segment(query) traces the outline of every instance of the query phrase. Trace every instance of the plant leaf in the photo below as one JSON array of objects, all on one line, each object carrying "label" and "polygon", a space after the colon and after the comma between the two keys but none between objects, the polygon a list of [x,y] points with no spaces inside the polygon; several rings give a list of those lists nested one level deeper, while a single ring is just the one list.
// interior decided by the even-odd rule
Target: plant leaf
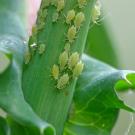
[{"label": "plant leaf", "polygon": [[6,120],[2,117],[0,117],[0,135],[9,135],[9,131],[10,133],[9,128],[9,127]]},{"label": "plant leaf", "polygon": [[[91,135],[110,135],[112,129],[115,123],[117,116],[118,110],[120,109],[124,109],[131,112],[134,112],[135,110],[126,105],[122,100],[118,97],[114,88],[117,81],[122,80],[127,80],[126,76],[132,74],[133,72],[135,76],[135,72],[131,71],[125,71],[117,70],[113,68],[108,65],[87,56],[88,55],[83,55],[83,58],[82,58],[85,63],[85,68],[83,73],[79,79],[77,83],[76,90],[74,97],[74,101],[72,111],[70,114],[70,116],[65,128],[65,135],[73,135],[71,134],[78,135],[82,135],[86,134]],[[135,78],[131,78],[131,80],[133,79]]]},{"label": "plant leaf", "polygon": [[[92,26],[91,27],[88,34],[87,39],[86,45],[85,52],[91,56],[100,60],[106,62],[106,63],[116,67],[119,67],[119,64],[116,50],[117,48],[115,50],[115,44],[116,46],[114,39],[113,34],[110,29],[110,27],[108,27],[107,19],[105,19],[101,21],[99,25],[95,24]],[[103,15],[100,17],[103,18]]]},{"label": "plant leaf", "polygon": [[[30,134],[35,135],[55,135],[55,132],[53,127],[49,124],[41,120],[35,113],[32,109],[30,105],[25,101],[22,90],[22,74],[23,60],[26,47],[25,46],[24,41],[26,42],[27,38],[27,34],[25,26],[22,17],[22,13],[21,16],[22,10],[22,5],[24,5],[24,0],[23,2],[19,0],[0,0],[0,50],[1,54],[0,56],[2,59],[1,61],[0,59],[0,63],[3,63],[3,58],[7,60],[6,65],[0,67],[1,71],[0,78],[0,106],[8,115],[8,119],[7,119],[9,126],[15,123],[16,123],[16,127],[14,127],[15,131],[13,134],[11,131],[11,135],[15,135],[15,134],[19,135],[21,131],[23,130],[28,135]],[[19,126],[23,128],[21,130],[17,129]],[[24,8],[23,10],[23,14],[25,12]],[[12,58],[9,57],[12,56]]]}]

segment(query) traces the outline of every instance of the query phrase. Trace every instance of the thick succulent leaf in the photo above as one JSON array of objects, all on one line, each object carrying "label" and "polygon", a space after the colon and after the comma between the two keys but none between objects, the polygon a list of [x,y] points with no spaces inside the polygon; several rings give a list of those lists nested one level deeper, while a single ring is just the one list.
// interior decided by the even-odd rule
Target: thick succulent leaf
[{"label": "thick succulent leaf", "polygon": [[85,52],[93,57],[103,61],[113,66],[118,67],[119,65],[118,59],[116,51],[117,50],[113,47],[116,45],[114,41],[114,37],[112,36],[113,34],[110,29],[110,27],[108,27],[108,24],[106,19],[102,20],[99,24],[100,25],[96,24],[92,25],[90,29],[88,34],[87,39],[86,45]]},{"label": "thick succulent leaf", "polygon": [[[127,75],[134,75],[132,71],[125,71],[117,70],[103,63],[96,60],[85,55],[83,56],[83,60],[85,63],[85,68],[83,73],[79,79],[76,87],[76,91],[74,97],[74,101],[69,118],[69,119],[66,125],[65,131],[65,135],[73,135],[71,134],[78,135],[110,135],[112,129],[116,121],[117,115],[119,109],[124,109],[131,112],[134,112],[135,110],[126,105],[117,95],[117,94],[114,88],[117,81],[122,80],[128,80]],[[130,81],[135,78],[130,78],[132,79],[127,81],[133,82]]]},{"label": "thick succulent leaf", "polygon": [[[11,133],[11,135],[20,135],[20,132],[23,130],[27,135],[31,134],[34,135],[45,135],[43,134],[50,135],[54,135],[55,133],[53,127],[49,124],[41,120],[34,112],[29,104],[25,101],[22,90],[22,70],[23,60],[25,49],[26,44],[23,44],[27,41],[26,34],[26,29],[24,24],[24,20],[20,17],[22,17],[22,8],[24,4],[24,0],[23,2],[19,0],[0,0],[0,60],[0,107],[7,112],[8,116],[7,120],[10,127],[11,124],[11,130],[12,128],[12,124],[16,123],[16,127],[14,125],[15,133]],[[20,124],[21,130],[17,130]],[[23,10],[23,14],[25,12],[24,8]]]}]

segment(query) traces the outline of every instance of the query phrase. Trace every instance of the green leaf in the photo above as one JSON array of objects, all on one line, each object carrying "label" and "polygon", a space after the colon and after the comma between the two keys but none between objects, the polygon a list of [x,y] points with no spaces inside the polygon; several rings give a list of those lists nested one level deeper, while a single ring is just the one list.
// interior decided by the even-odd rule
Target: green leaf
[{"label": "green leaf", "polygon": [[6,120],[2,117],[0,117],[0,135],[9,135],[9,131],[10,133],[9,127]]},{"label": "green leaf", "polygon": [[[6,60],[5,66],[0,66],[1,73],[0,76],[0,106],[8,115],[7,123],[11,129],[11,135],[19,135],[23,131],[23,135],[27,134],[28,135],[45,135],[43,134],[50,135],[55,135],[55,131],[53,127],[49,124],[40,119],[35,113],[29,104],[25,101],[22,90],[22,74],[23,60],[26,47],[25,43],[27,39],[27,34],[25,26],[20,14],[22,11],[22,5],[24,5],[24,1],[16,0],[0,0],[0,54],[0,58],[2,58],[2,60],[0,60],[0,64],[3,63],[3,60]],[[23,14],[25,12],[24,8],[23,10]],[[16,125],[17,126],[12,126],[12,125]],[[11,58],[12,55],[12,60]]]},{"label": "green leaf", "polygon": [[131,112],[135,112],[135,110],[126,105],[118,96],[114,88],[116,83],[120,80],[126,80],[129,78],[125,78],[129,75],[134,75],[134,77],[130,78],[132,80],[127,80],[131,82],[135,79],[135,72],[131,71],[127,71],[117,70],[113,68],[108,65],[87,56],[88,55],[83,55],[83,58],[82,58],[85,63],[85,68],[77,83],[76,89],[74,97],[73,107],[72,107],[68,122],[67,122],[65,130],[65,135],[82,135],[86,134],[93,135],[109,135],[111,134],[111,130],[113,127],[116,121],[119,108],[120,109],[124,109]]},{"label": "green leaf", "polygon": [[[119,64],[117,55],[117,51],[115,47],[116,45],[114,41],[113,33],[112,32],[108,26],[107,20],[105,19],[103,20],[98,24],[100,25],[96,24],[92,25],[90,29],[88,34],[87,39],[86,45],[85,52],[91,56],[107,63],[113,66],[118,67],[119,67]],[[102,14],[101,19],[103,16]]]}]

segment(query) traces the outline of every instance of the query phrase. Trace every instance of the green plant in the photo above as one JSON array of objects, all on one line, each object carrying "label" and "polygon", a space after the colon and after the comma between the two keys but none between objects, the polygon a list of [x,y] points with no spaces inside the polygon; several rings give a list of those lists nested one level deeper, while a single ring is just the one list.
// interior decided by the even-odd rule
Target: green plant
[{"label": "green plant", "polygon": [[[100,13],[100,5],[94,0],[42,0],[41,6],[38,15],[36,26],[34,26],[32,35],[29,39],[26,29],[26,23],[27,17],[25,11],[26,6],[25,1],[13,0],[0,0],[0,107],[7,113],[6,117],[0,117],[0,135],[56,135],[74,135],[109,135],[117,119],[118,113],[121,108],[134,113],[135,110],[126,105],[122,100],[120,100],[114,88],[117,82],[116,88],[120,90],[126,88],[134,88],[135,86],[134,82],[135,76],[134,71],[126,71],[118,70],[85,54],[83,54],[87,40],[87,47],[90,48],[91,37],[86,35],[91,34],[90,23],[96,23]],[[110,48],[110,58],[116,55]],[[71,12],[67,20],[66,16],[69,11],[75,11],[75,15]],[[116,59],[115,62],[109,60],[109,62],[116,66]],[[104,32],[104,37],[109,42],[108,38]],[[96,41],[93,37],[93,42]],[[89,51],[86,48],[88,55]]]}]

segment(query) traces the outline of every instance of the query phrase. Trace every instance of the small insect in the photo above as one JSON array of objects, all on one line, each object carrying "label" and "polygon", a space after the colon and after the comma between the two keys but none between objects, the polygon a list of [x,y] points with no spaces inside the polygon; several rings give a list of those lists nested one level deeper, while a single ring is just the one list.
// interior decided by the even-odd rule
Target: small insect
[{"label": "small insect", "polygon": [[76,27],[76,28],[80,28],[81,24],[85,21],[85,16],[83,12],[79,12],[76,16],[74,22],[74,23]]},{"label": "small insect", "polygon": [[45,0],[43,5],[45,9],[47,7],[51,4],[51,0]]},{"label": "small insect", "polygon": [[32,56],[31,55],[30,51],[28,50],[27,50],[24,56],[24,62],[25,64],[29,64],[30,61]]},{"label": "small insect", "polygon": [[40,44],[38,48],[38,50],[39,54],[43,54],[45,51],[45,49],[46,45],[44,44]]},{"label": "small insect", "polygon": [[59,67],[58,66],[54,64],[52,68],[52,75],[55,80],[57,80],[59,76]]},{"label": "small insect", "polygon": [[35,43],[34,43],[30,45],[30,48],[32,52],[35,52],[37,48],[37,44]]},{"label": "small insect", "polygon": [[67,37],[69,42],[72,43],[74,40],[76,36],[77,31],[75,26],[74,25],[72,26],[68,29]]},{"label": "small insect", "polygon": [[77,63],[73,71],[73,77],[78,77],[82,72],[84,67],[84,63],[83,65],[82,61],[81,61]]},{"label": "small insect", "polygon": [[66,43],[64,49],[65,51],[69,53],[70,49],[70,43]]},{"label": "small insect", "polygon": [[51,0],[51,5],[56,6],[57,6],[57,0]]},{"label": "small insect", "polygon": [[60,54],[59,59],[60,69],[63,70],[66,65],[68,61],[68,54],[65,50],[64,52]]},{"label": "small insect", "polygon": [[69,82],[69,75],[67,74],[62,75],[58,80],[57,85],[58,90],[59,89],[64,89]]},{"label": "small insect", "polygon": [[63,9],[65,6],[65,1],[63,0],[58,0],[57,3],[57,10],[59,13],[62,9],[63,11]]},{"label": "small insect", "polygon": [[73,10],[68,11],[66,18],[66,23],[68,24],[72,23],[71,22],[75,17],[75,10],[71,9]]},{"label": "small insect", "polygon": [[92,11],[92,21],[93,23],[97,23],[97,21],[99,18],[101,14],[101,4],[99,0],[98,0],[95,5]]},{"label": "small insect", "polygon": [[69,69],[71,69],[77,64],[79,60],[79,56],[78,52],[74,52],[69,58],[68,65]]},{"label": "small insect", "polygon": [[53,22],[57,22],[57,21],[59,17],[59,15],[56,11],[54,14],[53,12],[52,21]]},{"label": "small insect", "polygon": [[79,9],[80,8],[82,8],[87,4],[87,0],[78,0]]}]

